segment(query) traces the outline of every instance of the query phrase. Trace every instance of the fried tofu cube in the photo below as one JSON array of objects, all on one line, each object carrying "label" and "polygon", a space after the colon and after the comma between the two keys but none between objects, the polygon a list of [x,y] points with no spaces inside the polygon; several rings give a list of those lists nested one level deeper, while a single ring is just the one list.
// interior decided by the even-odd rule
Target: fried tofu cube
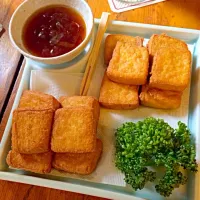
[{"label": "fried tofu cube", "polygon": [[80,174],[84,175],[91,174],[95,169],[102,153],[103,145],[100,139],[97,139],[96,143],[96,147],[94,152],[86,153],[55,153],[55,155],[53,159],[52,165],[55,169],[60,170],[71,173]]},{"label": "fried tofu cube", "polygon": [[28,109],[53,109],[55,110],[59,108],[60,107],[60,103],[51,95],[45,94],[37,91],[25,90],[22,95],[20,100],[19,107],[19,108]]},{"label": "fried tofu cube", "polygon": [[29,154],[31,155],[25,154],[21,154],[15,151],[11,150],[9,152],[6,160],[8,165],[14,168],[22,169],[25,170],[37,173],[40,173],[45,174],[50,172],[51,170],[52,153],[50,150],[50,152],[35,154]]},{"label": "fried tofu cube", "polygon": [[139,96],[140,100],[142,105],[149,107],[164,109],[174,109],[179,108],[181,104],[181,100],[182,94],[181,92],[167,91],[162,90],[153,88],[149,88],[149,86],[148,85],[144,85],[143,87],[142,85],[142,90]]},{"label": "fried tofu cube", "polygon": [[97,99],[91,96],[70,96],[72,97],[62,96],[64,97],[60,97],[59,102],[60,100],[61,105],[63,108],[78,107],[85,107],[93,109],[96,120],[98,121],[99,117],[100,111],[99,103]]},{"label": "fried tofu cube", "polygon": [[190,51],[183,51],[179,49],[173,48],[163,48],[158,51],[155,56],[153,62],[149,86],[153,88],[163,89],[164,90],[179,91],[183,91],[188,85],[190,80],[191,72],[191,55]]},{"label": "fried tofu cube", "polygon": [[131,43],[127,43],[117,42],[117,44],[114,50],[113,56],[111,60],[107,69],[107,75],[109,79],[115,82],[124,84],[133,85],[142,85],[146,83],[148,74],[149,61],[149,57],[147,48],[143,47],[138,47],[134,45]]},{"label": "fried tofu cube", "polygon": [[97,122],[95,119],[94,113],[92,109],[90,108],[78,107],[80,108],[75,108],[71,107],[73,108],[62,108],[57,110],[55,114],[53,129],[51,143],[51,147],[52,151],[60,153],[70,152],[71,153],[80,153],[91,152],[95,151],[96,145],[96,136]]},{"label": "fried tofu cube", "polygon": [[178,48],[178,49],[187,51],[188,49],[187,44],[184,42],[178,39],[173,38],[164,34],[159,35],[153,34],[155,35],[152,35],[149,41],[147,46],[148,46],[149,53],[151,58],[157,53],[157,51],[161,49],[162,48]]},{"label": "fried tofu cube", "polygon": [[101,105],[107,108],[114,109],[134,109],[138,107],[139,105],[138,90],[138,86],[133,86],[116,83],[109,80],[105,72],[104,78],[103,78],[101,87],[99,101]]},{"label": "fried tofu cube", "polygon": [[143,44],[143,38],[136,36],[138,37],[134,37],[126,35],[114,34],[110,34],[112,35],[108,35],[105,40],[104,58],[105,64],[108,65],[112,57],[113,52],[118,41],[125,42],[131,42],[137,46],[141,46],[142,48]]},{"label": "fried tofu cube", "polygon": [[50,149],[50,144],[49,146],[50,141],[52,126],[54,114],[54,110],[50,109],[40,110],[31,110],[17,109],[13,112],[12,133],[12,149],[17,152],[25,154],[44,153],[49,151]]}]

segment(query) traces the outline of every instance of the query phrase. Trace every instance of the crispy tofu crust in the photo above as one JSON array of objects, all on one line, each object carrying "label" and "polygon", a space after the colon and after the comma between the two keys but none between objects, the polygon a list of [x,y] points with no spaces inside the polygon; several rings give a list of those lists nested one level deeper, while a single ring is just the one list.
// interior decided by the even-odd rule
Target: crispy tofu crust
[{"label": "crispy tofu crust", "polygon": [[6,160],[8,165],[14,168],[22,169],[25,170],[37,173],[40,173],[45,174],[50,172],[51,170],[52,153],[51,151],[46,153],[34,154],[26,155],[28,154],[21,154],[12,150],[9,152]]},{"label": "crispy tofu crust", "polygon": [[95,119],[94,113],[92,109],[90,108],[78,107],[80,108],[75,108],[71,107],[73,108],[62,108],[57,110],[55,114],[53,129],[51,143],[51,147],[52,151],[60,153],[70,152],[71,153],[82,153],[91,152],[95,151],[96,145],[96,136],[97,122]]},{"label": "crispy tofu crust", "polygon": [[131,43],[127,43],[117,42],[117,44],[114,50],[112,59],[111,60],[107,69],[107,75],[109,79],[115,82],[124,84],[135,85],[142,85],[146,83],[148,74],[149,61],[149,57],[147,48],[143,47],[138,47],[134,45]]},{"label": "crispy tofu crust", "polygon": [[56,109],[60,108],[60,103],[51,95],[45,94],[37,91],[25,90],[22,95],[20,100],[19,107],[17,108],[30,109],[52,109],[56,110]]},{"label": "crispy tofu crust", "polygon": [[163,89],[164,90],[179,91],[183,91],[188,85],[190,80],[191,72],[191,55],[190,51],[183,51],[179,49],[173,48],[161,48],[156,54],[154,58],[153,63],[150,80],[149,86],[153,88]]},{"label": "crispy tofu crust", "polygon": [[95,117],[97,121],[99,120],[100,108],[99,103],[97,99],[91,96],[73,96],[69,97],[65,96],[61,96],[63,97],[60,97],[59,101],[60,101],[62,107],[64,108],[77,107],[75,108],[80,107],[85,107],[93,109],[95,116]]},{"label": "crispy tofu crust", "polygon": [[95,169],[102,153],[103,145],[100,139],[97,139],[97,142],[95,151],[90,153],[55,153],[55,155],[53,159],[52,166],[56,169],[71,173],[80,174],[84,175],[91,174]]},{"label": "crispy tofu crust", "polygon": [[147,47],[148,45],[149,54],[151,58],[152,60],[152,58],[157,52],[159,50],[162,48],[179,48],[181,50],[187,51],[188,49],[187,44],[184,42],[178,39],[173,38],[164,34],[159,35],[153,34],[155,35],[152,35],[149,41]]},{"label": "crispy tofu crust", "polygon": [[104,78],[103,78],[101,87],[99,101],[102,106],[107,108],[114,109],[134,109],[138,107],[139,106],[138,93],[138,86],[133,86],[116,83],[109,80],[105,72]]},{"label": "crispy tofu crust", "polygon": [[108,65],[112,57],[113,52],[118,41],[125,42],[131,42],[137,46],[141,46],[142,48],[143,44],[143,38],[136,36],[138,37],[132,37],[132,36],[116,34],[111,34],[113,35],[108,35],[105,40],[104,58],[105,64]]},{"label": "crispy tofu crust", "polygon": [[162,90],[153,88],[149,88],[149,86],[148,85],[144,85],[143,87],[142,85],[142,90],[139,97],[142,105],[149,107],[164,109],[174,109],[179,108],[181,104],[181,100],[182,94],[181,92],[167,91]]},{"label": "crispy tofu crust", "polygon": [[54,112],[55,111],[51,109],[39,110],[31,110],[17,109],[13,112],[12,133],[12,149],[17,152],[25,154],[42,153],[48,152],[50,149],[50,144],[49,146],[52,127]]}]

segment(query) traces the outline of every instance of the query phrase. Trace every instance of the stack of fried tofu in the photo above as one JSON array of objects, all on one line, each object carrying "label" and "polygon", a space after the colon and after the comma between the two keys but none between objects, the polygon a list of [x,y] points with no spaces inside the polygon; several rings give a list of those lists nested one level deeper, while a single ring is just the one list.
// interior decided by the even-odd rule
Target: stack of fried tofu
[{"label": "stack of fried tofu", "polygon": [[19,107],[13,112],[12,133],[12,148],[7,157],[7,164],[13,167],[40,173],[49,173],[52,166],[57,169],[72,173],[83,174],[89,174],[93,172],[96,167],[102,151],[102,141],[96,137],[97,127],[99,116],[99,105],[97,100],[92,97],[83,97],[79,96],[67,97],[62,97],[59,103],[53,96],[34,91],[24,91],[20,100]]},{"label": "stack of fried tofu", "polygon": [[52,164],[54,168],[68,172],[72,173],[81,174],[89,174],[93,172],[97,165],[99,159],[102,152],[102,143],[100,139],[97,139],[97,128],[99,117],[100,110],[98,101],[95,98],[87,96],[75,96],[71,97],[61,97],[60,101],[62,108],[56,111],[52,135],[51,146],[52,151],[56,153]]},{"label": "stack of fried tofu", "polygon": [[106,37],[104,56],[105,64],[109,66],[106,71],[102,82],[99,101],[102,106],[113,109],[133,109],[139,107],[139,101],[142,105],[156,108],[169,109],[174,109],[179,107],[181,103],[182,92],[185,90],[189,83],[191,66],[191,54],[187,46],[183,41],[170,37],[165,34],[153,35],[148,42],[148,47],[143,47],[143,38],[124,35],[110,35]]},{"label": "stack of fried tofu", "polygon": [[138,37],[134,37],[122,35],[108,35],[105,42],[105,63],[109,65],[103,79],[100,94],[99,100],[100,104],[107,108],[116,109],[133,109],[139,107],[139,100],[138,95],[139,85],[142,85],[146,83],[147,76],[148,72],[149,58],[147,49],[144,47],[142,47],[143,43],[143,38]]},{"label": "stack of fried tofu", "polygon": [[43,173],[48,173],[51,171],[52,153],[50,146],[51,135],[54,116],[55,111],[60,107],[60,103],[51,95],[43,94],[39,92],[24,91],[19,104],[18,108],[13,112],[12,131],[12,149],[9,153],[7,157],[7,164],[15,168],[23,169],[34,172]]}]

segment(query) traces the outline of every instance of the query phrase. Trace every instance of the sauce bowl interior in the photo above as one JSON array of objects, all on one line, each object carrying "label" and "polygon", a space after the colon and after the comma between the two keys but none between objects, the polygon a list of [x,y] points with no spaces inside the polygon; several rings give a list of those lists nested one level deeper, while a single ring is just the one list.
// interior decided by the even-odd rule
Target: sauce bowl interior
[{"label": "sauce bowl interior", "polygon": [[[94,21],[92,12],[85,0],[44,0],[27,0],[18,7],[14,13],[11,19],[9,27],[9,34],[12,44],[25,56],[32,59],[43,63],[50,64],[58,64],[70,61],[80,54],[84,49],[88,43],[90,41],[93,29]],[[58,5],[71,7],[71,8],[76,10],[81,16],[83,19],[85,23],[86,29],[86,33],[85,38],[82,42],[81,44],[71,51],[65,54],[58,56],[45,58],[32,55],[28,52],[23,43],[23,28],[28,18],[34,13],[38,10],[44,7],[51,6],[53,5]]]}]

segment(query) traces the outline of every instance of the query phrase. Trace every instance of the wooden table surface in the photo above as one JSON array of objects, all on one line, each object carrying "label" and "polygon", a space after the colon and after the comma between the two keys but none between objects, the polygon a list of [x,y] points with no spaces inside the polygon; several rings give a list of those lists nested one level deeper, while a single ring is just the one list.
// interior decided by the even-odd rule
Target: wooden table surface
[{"label": "wooden table surface", "polygon": [[[111,12],[111,19],[134,22],[172,26],[196,29],[200,29],[200,5],[199,0],[170,0],[154,5],[130,11],[122,13],[112,13],[109,7],[107,0],[86,0],[91,7],[96,18],[100,17],[103,11]],[[3,34],[0,34],[0,123],[0,138],[2,137],[9,114],[16,94],[23,69],[23,58],[11,45],[8,35],[8,25],[12,14],[16,8],[24,0],[0,0],[0,23],[3,24],[4,30]],[[44,200],[49,199],[86,200],[92,200],[103,199],[86,195],[51,189],[5,181],[0,181],[0,200],[16,200],[25,199],[23,200],[40,199]]]}]

